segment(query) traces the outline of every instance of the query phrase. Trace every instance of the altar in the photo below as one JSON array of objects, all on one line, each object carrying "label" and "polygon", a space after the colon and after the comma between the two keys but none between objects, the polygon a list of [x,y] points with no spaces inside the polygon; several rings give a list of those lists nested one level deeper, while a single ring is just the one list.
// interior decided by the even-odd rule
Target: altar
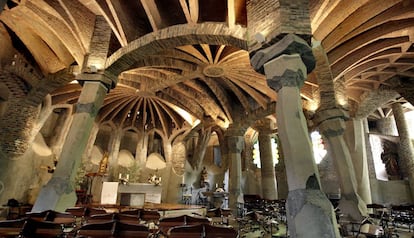
[{"label": "altar", "polygon": [[132,183],[124,184],[116,182],[104,182],[101,195],[101,204],[116,204],[124,206],[129,206],[142,207],[146,203],[151,203],[160,204],[161,202],[162,187],[151,184],[141,183]]}]

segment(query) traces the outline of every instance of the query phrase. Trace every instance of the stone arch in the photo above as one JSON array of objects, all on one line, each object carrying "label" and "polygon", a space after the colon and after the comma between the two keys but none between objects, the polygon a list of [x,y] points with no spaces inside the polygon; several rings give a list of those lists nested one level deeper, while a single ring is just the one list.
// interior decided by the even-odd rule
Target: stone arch
[{"label": "stone arch", "polygon": [[235,26],[231,28],[221,23],[202,23],[204,24],[192,25],[175,25],[149,34],[131,42],[127,46],[120,49],[113,54],[107,59],[106,70],[112,74],[117,76],[122,72],[134,68],[136,62],[150,55],[165,49],[174,48],[178,46],[205,43],[203,44],[230,45],[243,49],[247,49],[246,29],[240,26]]}]

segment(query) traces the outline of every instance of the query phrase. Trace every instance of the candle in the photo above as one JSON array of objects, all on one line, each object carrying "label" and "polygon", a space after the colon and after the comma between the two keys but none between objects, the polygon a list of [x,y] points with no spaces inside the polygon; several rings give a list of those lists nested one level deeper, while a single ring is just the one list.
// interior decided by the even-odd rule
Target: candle
[{"label": "candle", "polygon": [[122,177],[122,173],[119,173],[119,179],[123,178]]},{"label": "candle", "polygon": [[127,181],[129,178],[129,174],[127,174],[126,177]]}]

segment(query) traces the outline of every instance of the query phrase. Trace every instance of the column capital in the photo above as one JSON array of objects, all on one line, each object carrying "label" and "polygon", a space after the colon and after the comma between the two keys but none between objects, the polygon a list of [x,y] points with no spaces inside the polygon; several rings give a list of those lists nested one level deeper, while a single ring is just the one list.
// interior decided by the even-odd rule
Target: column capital
[{"label": "column capital", "polygon": [[260,133],[258,134],[271,134],[276,133],[276,127],[275,122],[268,118],[264,118],[264,119],[257,120],[252,127]]},{"label": "column capital", "polygon": [[226,144],[229,152],[232,153],[241,153],[244,147],[244,137],[242,136],[226,136],[225,139]]},{"label": "column capital", "polygon": [[330,119],[326,120],[319,124],[319,128],[321,133],[326,137],[328,138],[338,136],[343,135],[346,127],[345,122],[345,121],[339,118],[332,118],[334,119]]},{"label": "column capital", "polygon": [[316,112],[313,120],[316,125],[318,125],[324,122],[324,121],[337,118],[346,121],[344,120],[348,120],[350,118],[349,113],[348,111],[341,108],[335,107],[336,108],[331,108],[323,110],[319,110]]},{"label": "column capital", "polygon": [[306,67],[298,54],[294,54],[292,55],[282,55],[266,63],[264,67],[268,85],[277,91],[278,91],[283,87],[296,87],[301,88],[305,80],[306,71]]},{"label": "column capital", "polygon": [[83,82],[92,81],[100,82],[107,88],[108,92],[111,88],[114,88],[117,82],[117,77],[116,77],[111,74],[107,72],[103,72],[105,73],[81,73],[76,75],[75,78],[82,85],[85,83]]},{"label": "column capital", "polygon": [[293,54],[298,54],[306,67],[305,75],[313,70],[316,62],[312,52],[312,49],[305,40],[294,34],[288,34],[281,39],[281,40],[270,46],[266,48],[261,49],[254,53],[251,59],[251,63],[255,70],[261,73],[265,72],[263,66],[268,62],[284,54],[288,55]]}]

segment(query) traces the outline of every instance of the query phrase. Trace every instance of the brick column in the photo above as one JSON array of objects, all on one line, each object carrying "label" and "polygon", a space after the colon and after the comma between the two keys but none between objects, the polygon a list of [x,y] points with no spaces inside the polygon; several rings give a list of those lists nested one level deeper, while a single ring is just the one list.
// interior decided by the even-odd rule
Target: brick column
[{"label": "brick column", "polygon": [[313,153],[305,118],[303,114],[299,88],[303,85],[307,73],[313,69],[314,61],[310,48],[305,41],[295,36],[287,35],[279,42],[260,52],[256,53],[252,59],[253,66],[258,70],[264,63],[264,71],[270,86],[278,92],[278,100],[276,108],[279,135],[282,143],[286,167],[289,192],[287,201],[288,221],[289,232],[291,237],[340,237],[335,216],[332,205],[320,188],[319,174],[313,158]]},{"label": "brick column", "polygon": [[86,147],[89,136],[92,129],[95,118],[102,104],[108,90],[102,83],[97,81],[93,82],[85,82],[78,102],[76,105],[76,112],[64,144],[62,152],[52,178],[49,181],[41,190],[32,210],[34,212],[49,210],[63,211],[68,207],[74,206],[76,202],[76,194],[74,188],[74,182],[77,170],[80,165],[82,155]]},{"label": "brick column", "polygon": [[408,178],[411,190],[412,198],[414,198],[414,154],[411,141],[409,132],[402,107],[401,103],[395,103],[392,105],[392,109],[398,132],[399,136],[399,155],[401,164],[400,168],[403,169],[403,173],[406,178]]},{"label": "brick column", "polygon": [[83,88],[78,101],[72,123],[69,130],[57,165],[52,177],[40,192],[32,210],[34,212],[49,210],[63,211],[67,208],[75,205],[76,201],[76,194],[74,188],[75,178],[80,165],[82,156],[86,148],[95,119],[107,93],[112,86],[116,84],[116,78],[110,72],[106,72],[104,68],[106,57],[108,54],[109,44],[112,31],[103,16],[97,16],[95,23],[95,28],[91,40],[89,49],[90,53],[85,59],[85,65],[82,69],[82,72],[75,77],[80,82]]}]

